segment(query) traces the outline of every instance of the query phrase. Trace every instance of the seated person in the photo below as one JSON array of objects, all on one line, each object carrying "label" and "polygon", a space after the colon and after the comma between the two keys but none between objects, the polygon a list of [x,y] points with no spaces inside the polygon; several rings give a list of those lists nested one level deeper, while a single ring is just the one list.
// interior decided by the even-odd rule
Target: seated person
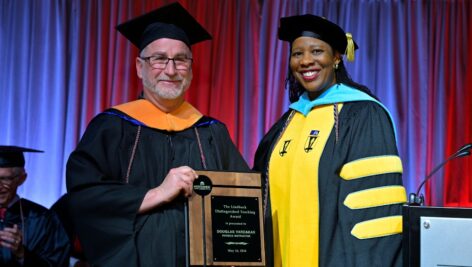
[{"label": "seated person", "polygon": [[23,152],[42,152],[42,151],[12,146],[0,146],[0,266],[32,266],[36,267],[47,266],[68,266],[70,247],[68,237],[57,216],[55,213],[40,205],[26,199],[20,198],[17,194],[18,187],[23,184],[26,179],[27,175],[24,168],[25,162]]}]

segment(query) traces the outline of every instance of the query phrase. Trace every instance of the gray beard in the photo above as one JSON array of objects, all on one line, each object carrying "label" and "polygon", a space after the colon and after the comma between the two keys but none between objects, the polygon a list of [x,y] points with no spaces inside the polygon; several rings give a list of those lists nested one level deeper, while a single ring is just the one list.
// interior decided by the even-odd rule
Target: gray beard
[{"label": "gray beard", "polygon": [[166,90],[161,88],[156,84],[152,84],[149,80],[145,79],[143,79],[143,83],[144,87],[148,88],[151,92],[155,94],[160,98],[168,100],[172,100],[176,99],[181,96],[184,92],[184,84],[178,87],[180,88]]}]

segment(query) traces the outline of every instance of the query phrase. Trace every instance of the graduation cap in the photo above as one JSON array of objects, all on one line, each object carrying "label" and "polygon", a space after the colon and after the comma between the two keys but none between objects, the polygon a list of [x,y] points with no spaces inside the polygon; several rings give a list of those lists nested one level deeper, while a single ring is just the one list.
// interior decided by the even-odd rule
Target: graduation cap
[{"label": "graduation cap", "polygon": [[180,4],[176,2],[162,7],[140,16],[118,25],[116,29],[135,45],[141,51],[150,43],[161,38],[168,38],[182,41],[188,45],[189,47],[194,44],[206,40],[210,40],[212,37]]},{"label": "graduation cap", "polygon": [[0,146],[0,168],[19,167],[24,167],[25,163],[25,161],[23,153],[26,152],[43,152],[43,151],[27,148],[15,146]]},{"label": "graduation cap", "polygon": [[343,54],[346,54],[349,61],[354,61],[354,50],[359,48],[355,42],[354,42],[350,33],[345,33],[343,29],[336,24],[322,17],[309,14],[280,18],[280,26],[278,30],[278,35],[280,40],[287,41],[291,43],[299,37],[306,36],[316,38],[326,42],[337,51]]}]

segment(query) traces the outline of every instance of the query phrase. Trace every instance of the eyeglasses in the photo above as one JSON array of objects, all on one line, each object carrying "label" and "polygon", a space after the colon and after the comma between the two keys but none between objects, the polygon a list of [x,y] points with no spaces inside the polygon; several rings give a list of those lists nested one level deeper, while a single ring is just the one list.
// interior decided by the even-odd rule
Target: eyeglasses
[{"label": "eyeglasses", "polygon": [[19,174],[12,176],[0,176],[0,183],[5,184],[10,184],[18,177],[22,175],[22,173],[19,173]]},{"label": "eyeglasses", "polygon": [[180,56],[172,58],[166,57],[168,56],[159,55],[155,55],[157,56],[142,57],[138,57],[141,59],[148,62],[151,67],[155,69],[159,69],[161,70],[165,69],[169,61],[173,61],[176,70],[188,70],[190,67],[193,61],[193,59],[186,56]]}]

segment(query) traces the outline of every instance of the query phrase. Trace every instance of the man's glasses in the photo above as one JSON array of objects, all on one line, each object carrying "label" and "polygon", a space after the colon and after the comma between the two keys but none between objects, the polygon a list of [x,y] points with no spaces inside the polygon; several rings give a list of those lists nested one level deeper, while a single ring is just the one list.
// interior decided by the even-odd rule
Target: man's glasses
[{"label": "man's glasses", "polygon": [[188,70],[191,66],[193,59],[186,56],[180,56],[172,58],[170,58],[166,56],[160,55],[155,55],[157,56],[141,57],[139,58],[143,60],[147,61],[152,68],[161,70],[165,69],[169,61],[173,61],[176,70]]},{"label": "man's glasses", "polygon": [[21,173],[19,173],[19,174],[11,176],[0,176],[0,183],[5,184],[10,184],[17,178],[23,174]]}]

